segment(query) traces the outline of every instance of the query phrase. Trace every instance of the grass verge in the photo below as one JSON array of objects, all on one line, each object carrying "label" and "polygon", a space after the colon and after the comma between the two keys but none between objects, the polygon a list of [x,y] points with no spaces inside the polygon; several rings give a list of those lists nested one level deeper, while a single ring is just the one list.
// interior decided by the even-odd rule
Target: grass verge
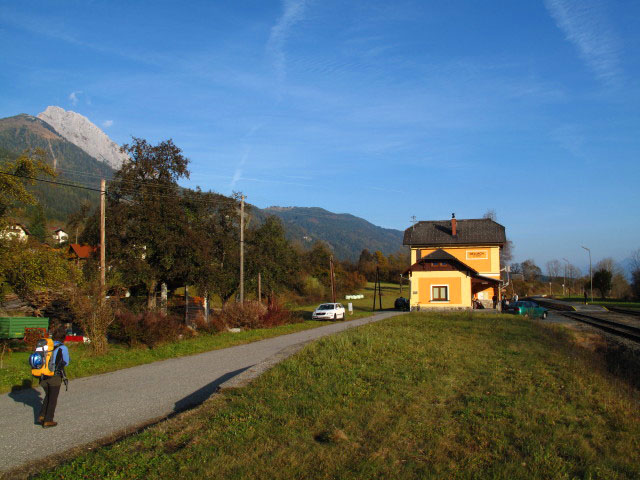
[{"label": "grass verge", "polygon": [[565,330],[510,316],[419,313],[398,317],[322,339],[263,375],[247,388],[222,392],[200,407],[115,444],[83,455],[42,475],[38,478],[287,478],[498,478],[607,478],[634,479],[640,477],[640,393],[609,375],[596,354],[577,347]]}]

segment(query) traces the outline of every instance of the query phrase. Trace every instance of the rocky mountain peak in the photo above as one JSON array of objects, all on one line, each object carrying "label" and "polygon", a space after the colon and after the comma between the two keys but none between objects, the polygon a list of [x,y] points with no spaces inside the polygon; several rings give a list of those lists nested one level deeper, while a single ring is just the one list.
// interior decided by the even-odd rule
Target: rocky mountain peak
[{"label": "rocky mountain peak", "polygon": [[45,111],[39,114],[37,117],[46,122],[50,125],[63,137],[83,150],[91,156],[115,169],[119,169],[122,164],[128,157],[124,154],[120,152],[120,147],[107,136],[103,131],[84,116],[72,111],[68,111],[56,106],[48,106]]}]

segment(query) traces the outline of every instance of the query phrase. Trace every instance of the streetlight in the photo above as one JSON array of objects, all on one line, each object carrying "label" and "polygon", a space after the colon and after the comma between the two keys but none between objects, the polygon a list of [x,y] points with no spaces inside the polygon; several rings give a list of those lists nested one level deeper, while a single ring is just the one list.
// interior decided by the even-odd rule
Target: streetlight
[{"label": "streetlight", "polygon": [[592,268],[591,253],[590,249],[584,246],[581,246],[581,247],[589,252],[590,268],[590,293],[591,301],[593,304],[593,295]]},{"label": "streetlight", "polygon": [[566,278],[569,262],[566,258],[562,258],[564,259],[562,260],[566,262],[564,271],[563,288],[563,297],[565,294],[565,290]]}]

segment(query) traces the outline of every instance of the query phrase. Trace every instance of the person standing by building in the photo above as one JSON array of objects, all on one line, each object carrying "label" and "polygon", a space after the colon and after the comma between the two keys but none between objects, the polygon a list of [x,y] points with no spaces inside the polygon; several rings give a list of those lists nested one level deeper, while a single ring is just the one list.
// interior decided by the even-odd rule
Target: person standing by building
[{"label": "person standing by building", "polygon": [[587,302],[588,296],[585,288],[584,293],[584,305],[587,305]]},{"label": "person standing by building", "polygon": [[494,309],[496,309],[498,301],[497,295],[495,293],[492,298],[493,308]]},{"label": "person standing by building", "polygon": [[43,376],[40,381],[40,386],[42,386],[45,392],[45,396],[40,414],[38,420],[44,428],[54,427],[58,424],[54,420],[55,409],[56,409],[58,397],[63,379],[66,383],[66,376],[64,371],[64,367],[69,364],[70,359],[68,348],[64,345],[65,333],[64,328],[60,328],[51,336],[54,341],[55,369],[53,376]]}]

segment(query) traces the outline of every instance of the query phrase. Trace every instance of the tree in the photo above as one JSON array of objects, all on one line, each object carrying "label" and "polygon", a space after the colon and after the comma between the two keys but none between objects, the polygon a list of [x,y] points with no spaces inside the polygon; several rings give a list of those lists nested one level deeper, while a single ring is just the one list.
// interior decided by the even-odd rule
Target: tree
[{"label": "tree", "polygon": [[603,268],[596,271],[593,275],[593,287],[600,291],[601,296],[603,299],[607,297],[612,287],[612,273],[608,270]]},{"label": "tree", "polygon": [[36,205],[32,210],[29,226],[30,231],[31,235],[39,241],[39,242],[44,243],[47,238],[46,221],[44,210],[41,205]]},{"label": "tree", "polygon": [[285,236],[285,231],[281,220],[274,216],[268,216],[264,223],[253,231],[249,232],[247,246],[247,285],[253,289],[257,289],[257,275],[261,274],[262,291],[267,294],[272,293],[278,293],[296,288],[298,284],[300,263],[298,255]]},{"label": "tree", "polygon": [[0,166],[0,221],[8,214],[10,209],[18,203],[23,203],[29,205],[34,205],[37,203],[35,197],[25,186],[36,183],[32,179],[42,175],[52,177],[56,177],[56,172],[46,163],[46,153],[41,149],[27,150],[20,155],[15,161],[10,162],[6,162]]},{"label": "tree", "polygon": [[495,209],[489,209],[483,214],[482,218],[485,219],[489,219],[495,221],[497,221],[497,214]]},{"label": "tree", "polygon": [[556,278],[560,276],[561,266],[560,262],[556,259],[555,259],[548,261],[546,264],[547,274],[549,278],[549,282]]},{"label": "tree", "polygon": [[542,273],[541,269],[536,265],[533,259],[528,259],[521,263],[522,272],[524,276],[525,281],[529,282],[538,280]]},{"label": "tree", "polygon": [[78,243],[78,237],[80,228],[84,226],[90,213],[91,205],[88,201],[84,201],[77,210],[72,213],[68,216],[66,225],[71,231],[75,232],[75,243]]},{"label": "tree", "polygon": [[640,248],[631,253],[631,273],[632,281],[631,286],[632,294],[635,298],[640,299]]},{"label": "tree", "polygon": [[111,260],[119,267],[129,285],[144,284],[147,290],[149,308],[155,307],[156,289],[160,282],[180,281],[177,275],[184,274],[185,268],[177,262],[183,257],[185,221],[181,205],[180,191],[177,180],[189,177],[188,165],[189,160],[183,156],[180,150],[170,139],[153,146],[145,140],[134,137],[132,145],[123,145],[122,150],[128,154],[131,160],[124,163],[109,184],[109,197],[107,209],[108,226],[107,233]]},{"label": "tree", "polygon": [[178,274],[184,284],[194,284],[204,295],[217,294],[225,303],[237,291],[239,283],[239,215],[237,199],[227,197],[210,192],[202,193],[199,189],[195,191],[185,190],[182,203],[184,209],[185,227],[182,238],[184,242],[180,255],[184,257],[179,263],[184,270]]}]

